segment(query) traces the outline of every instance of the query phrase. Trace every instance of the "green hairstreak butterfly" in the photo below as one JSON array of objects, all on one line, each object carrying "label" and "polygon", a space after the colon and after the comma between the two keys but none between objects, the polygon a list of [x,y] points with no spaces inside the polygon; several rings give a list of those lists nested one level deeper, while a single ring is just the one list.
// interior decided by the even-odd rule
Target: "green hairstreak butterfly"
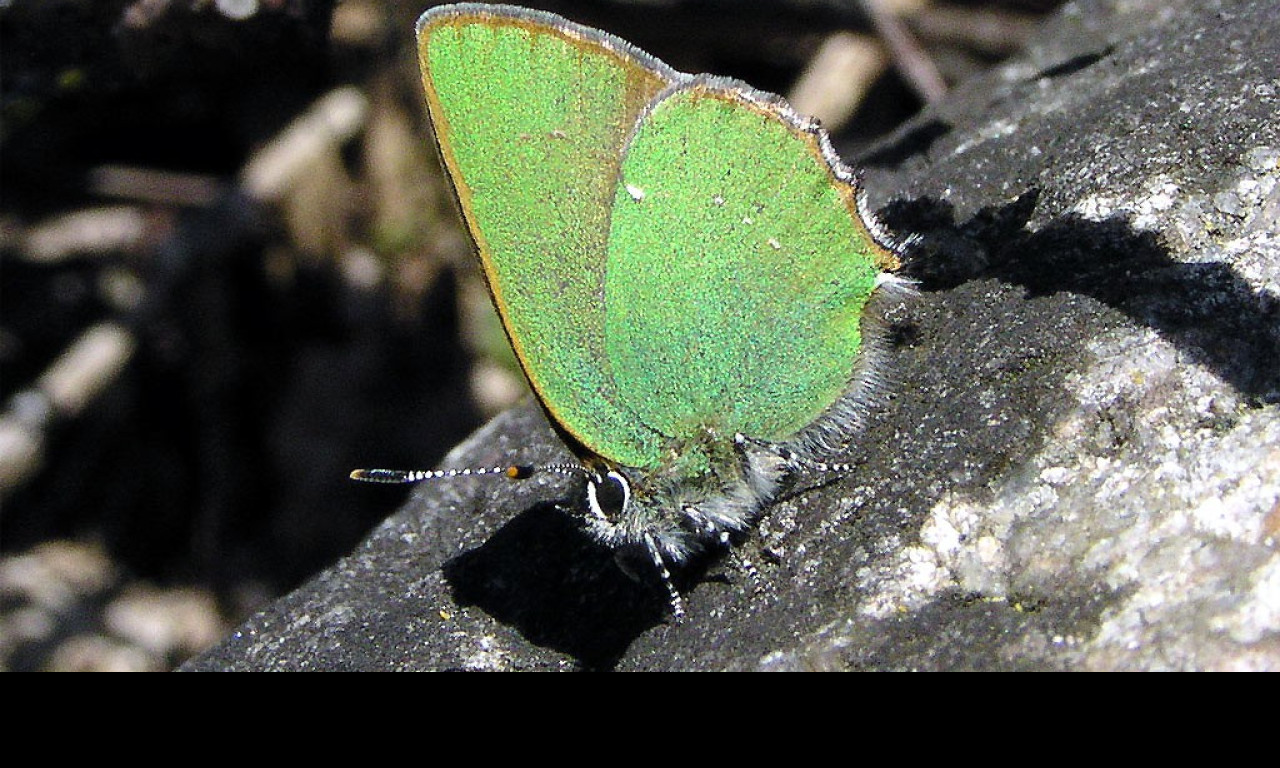
[{"label": "green hairstreak butterfly", "polygon": [[487,472],[522,477],[538,470],[582,473],[588,480],[580,512],[588,533],[627,560],[638,555],[661,575],[677,617],[684,612],[667,567],[749,528],[789,474],[801,468],[832,469],[826,461],[854,436],[876,381],[876,330],[888,296],[909,289],[894,276],[898,248],[864,208],[855,174],[840,161],[817,122],[797,114],[780,98],[726,78],[681,73],[618,38],[548,13],[509,6],[466,3],[432,8],[417,23],[417,40],[427,106],[439,149],[508,337],[539,401],[581,464],[454,471],[358,470],[354,478],[392,483]]}]

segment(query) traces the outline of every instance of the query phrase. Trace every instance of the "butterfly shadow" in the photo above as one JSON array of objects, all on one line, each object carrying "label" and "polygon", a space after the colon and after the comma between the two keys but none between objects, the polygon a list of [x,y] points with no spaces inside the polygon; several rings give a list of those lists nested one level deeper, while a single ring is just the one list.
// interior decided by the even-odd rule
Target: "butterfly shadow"
[{"label": "butterfly shadow", "polygon": [[456,556],[444,564],[443,572],[456,604],[477,606],[501,623],[517,629],[530,643],[562,652],[576,659],[584,669],[607,670],[614,667],[635,639],[648,630],[669,620],[669,608],[659,583],[630,578],[617,563],[611,551],[590,539],[575,518],[553,503],[538,503],[507,521],[480,546]]},{"label": "butterfly shadow", "polygon": [[1034,188],[1007,205],[983,208],[966,222],[956,223],[952,205],[932,198],[894,201],[881,213],[887,225],[894,230],[920,233],[921,241],[906,269],[926,294],[943,294],[972,281],[992,279],[1021,288],[1027,299],[1066,294],[1090,298],[1153,330],[1239,392],[1248,401],[1256,405],[1280,401],[1280,303],[1280,296],[1253,288],[1231,265],[1220,262],[1189,263],[1176,260],[1154,232],[1134,229],[1122,215],[1098,221],[1067,213],[1033,229],[1027,229],[1040,195]]}]

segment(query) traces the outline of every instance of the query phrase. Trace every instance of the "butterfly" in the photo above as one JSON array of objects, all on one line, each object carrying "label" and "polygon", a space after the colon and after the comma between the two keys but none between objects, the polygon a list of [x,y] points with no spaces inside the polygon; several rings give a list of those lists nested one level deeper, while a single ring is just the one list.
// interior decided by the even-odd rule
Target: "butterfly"
[{"label": "butterfly", "polygon": [[910,290],[910,282],[895,276],[903,247],[880,227],[865,205],[855,173],[840,161],[817,122],[795,113],[781,98],[728,78],[681,73],[619,38],[548,13],[511,6],[465,3],[432,8],[417,23],[418,49],[427,108],[439,150],[507,336],[544,412],[580,463],[471,470],[356,470],[353,478],[378,482],[408,482],[469,474],[501,473],[517,478],[548,470],[586,476],[585,496],[576,512],[592,538],[615,551],[621,565],[649,562],[665,586],[674,616],[685,614],[670,569],[750,528],[789,475],[801,469],[840,471],[830,460],[855,436],[880,381],[881,316]]}]

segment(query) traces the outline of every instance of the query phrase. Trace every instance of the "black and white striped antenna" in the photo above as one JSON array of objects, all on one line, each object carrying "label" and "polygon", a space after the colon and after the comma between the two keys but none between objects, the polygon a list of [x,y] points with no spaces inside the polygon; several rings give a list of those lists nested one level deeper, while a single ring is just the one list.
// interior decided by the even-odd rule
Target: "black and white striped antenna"
[{"label": "black and white striped antenna", "polygon": [[388,484],[410,484],[430,480],[489,475],[502,475],[512,479],[526,479],[538,473],[547,472],[565,475],[591,476],[591,471],[581,465],[571,464],[543,464],[539,465],[514,465],[457,469],[429,470],[359,469],[350,472],[350,479],[366,482]]}]

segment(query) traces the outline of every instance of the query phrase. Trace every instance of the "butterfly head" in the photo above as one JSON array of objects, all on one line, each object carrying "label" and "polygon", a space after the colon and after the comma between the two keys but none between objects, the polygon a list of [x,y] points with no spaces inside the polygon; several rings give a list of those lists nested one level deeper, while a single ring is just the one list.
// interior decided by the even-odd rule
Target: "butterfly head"
[{"label": "butterfly head", "polygon": [[583,515],[588,533],[603,544],[617,550],[645,548],[669,563],[678,564],[712,544],[728,544],[729,537],[750,527],[762,508],[773,498],[788,467],[785,458],[765,444],[739,437],[672,450],[669,462],[650,468],[613,466],[588,476]]}]

